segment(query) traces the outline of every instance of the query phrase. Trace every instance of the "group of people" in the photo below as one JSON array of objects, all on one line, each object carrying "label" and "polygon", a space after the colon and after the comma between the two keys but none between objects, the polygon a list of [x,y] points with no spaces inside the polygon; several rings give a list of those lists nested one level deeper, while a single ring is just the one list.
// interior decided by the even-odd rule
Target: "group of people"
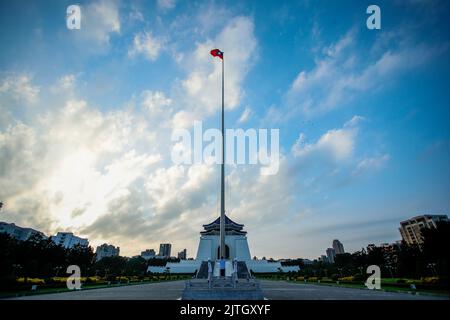
[{"label": "group of people", "polygon": [[[232,282],[235,287],[238,281],[238,273],[237,261],[236,257],[233,261],[232,276]],[[222,256],[219,262],[220,274],[220,278],[225,277],[225,271],[226,261],[223,256]],[[208,283],[211,288],[212,279],[213,275],[213,268],[212,263],[210,259],[208,259]]]}]

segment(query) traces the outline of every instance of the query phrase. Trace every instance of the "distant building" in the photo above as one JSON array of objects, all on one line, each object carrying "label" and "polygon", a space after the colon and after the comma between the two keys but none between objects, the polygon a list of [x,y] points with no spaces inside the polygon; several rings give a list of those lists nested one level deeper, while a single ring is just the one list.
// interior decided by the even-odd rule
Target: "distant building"
[{"label": "distant building", "polygon": [[120,248],[112,245],[109,245],[105,243],[99,246],[97,246],[95,254],[96,256],[96,261],[100,261],[102,258],[107,257],[119,256],[120,252]]},{"label": "distant building", "polygon": [[328,256],[322,255],[318,258],[318,261],[320,261],[324,263],[329,263],[329,261],[327,257]]},{"label": "distant building", "polygon": [[147,260],[155,258],[156,254],[155,250],[153,249],[148,249],[144,251],[142,251],[140,256],[145,259]]},{"label": "distant building", "polygon": [[334,263],[335,258],[336,254],[336,252],[334,248],[327,248],[326,251],[326,253],[328,260],[329,263]]},{"label": "distant building", "polygon": [[171,254],[171,244],[169,243],[164,243],[160,244],[159,254],[157,254],[161,257],[165,257],[169,258]]},{"label": "distant building", "polygon": [[405,242],[409,245],[418,245],[420,246],[423,242],[423,238],[421,234],[421,229],[426,228],[436,228],[437,223],[443,221],[448,221],[447,215],[420,215],[422,216],[417,216],[404,221],[400,222],[400,226],[399,230],[402,237]]},{"label": "distant building", "polygon": [[34,235],[38,235],[44,238],[47,238],[43,233],[34,229],[30,228],[26,228],[18,226],[13,223],[0,222],[0,233],[5,233],[18,240],[23,241],[27,240]]},{"label": "distant building", "polygon": [[308,259],[303,259],[304,266],[305,265],[312,265],[314,262],[312,260]]},{"label": "distant building", "polygon": [[186,260],[187,258],[187,250],[185,249],[180,252],[178,252],[178,258],[181,260]]},{"label": "distant building", "polygon": [[344,254],[345,252],[343,244],[338,240],[336,239],[334,240],[333,241],[332,246],[335,251],[335,254]]},{"label": "distant building", "polygon": [[59,245],[65,248],[71,248],[75,246],[75,245],[88,246],[89,244],[88,239],[85,239],[74,235],[73,233],[69,232],[58,232],[56,235],[51,237],[51,240],[58,245]]}]

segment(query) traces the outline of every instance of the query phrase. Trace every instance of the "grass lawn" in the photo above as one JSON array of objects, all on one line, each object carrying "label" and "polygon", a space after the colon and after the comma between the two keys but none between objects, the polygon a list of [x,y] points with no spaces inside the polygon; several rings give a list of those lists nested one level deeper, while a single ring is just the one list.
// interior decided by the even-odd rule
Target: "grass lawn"
[{"label": "grass lawn", "polygon": [[[406,288],[394,286],[390,286],[389,283],[396,283],[397,279],[394,278],[390,279],[383,279],[381,285],[381,290],[388,292],[398,292],[414,294],[435,295],[450,297],[450,290],[413,290],[409,288]],[[341,283],[337,284],[336,282],[309,282],[297,281],[289,280],[289,282],[297,283],[301,285],[304,284],[318,285],[327,286],[339,287],[361,289],[367,289],[365,285],[360,283]],[[260,279],[275,281],[286,281],[288,280],[278,279],[262,278]]]}]

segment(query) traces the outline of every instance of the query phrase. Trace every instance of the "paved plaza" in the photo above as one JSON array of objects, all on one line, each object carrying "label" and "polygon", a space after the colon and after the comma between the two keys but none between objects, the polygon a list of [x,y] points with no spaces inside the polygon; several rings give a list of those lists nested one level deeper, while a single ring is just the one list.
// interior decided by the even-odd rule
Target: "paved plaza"
[{"label": "paved plaza", "polygon": [[[443,297],[427,295],[417,295],[405,293],[386,292],[363,289],[337,287],[321,285],[303,284],[281,281],[273,281],[261,280],[261,285],[265,298],[271,300],[433,300],[450,299],[447,297]],[[173,300],[180,299],[182,291],[185,285],[185,280],[176,281],[127,286],[85,290],[79,291],[38,295],[14,298],[12,299],[27,300]]]}]

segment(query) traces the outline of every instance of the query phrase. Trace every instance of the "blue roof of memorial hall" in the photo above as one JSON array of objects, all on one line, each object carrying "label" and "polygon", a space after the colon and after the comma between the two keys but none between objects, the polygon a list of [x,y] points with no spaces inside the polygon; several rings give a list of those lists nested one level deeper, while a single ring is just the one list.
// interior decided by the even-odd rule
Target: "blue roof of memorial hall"
[{"label": "blue roof of memorial hall", "polygon": [[[242,230],[244,226],[243,224],[239,224],[233,221],[226,215],[225,216],[225,228],[226,234],[230,235],[233,234],[240,235],[244,235],[248,232]],[[212,222],[208,224],[203,225],[204,231],[200,232],[203,235],[220,233],[220,217],[217,218],[217,219]]]}]

